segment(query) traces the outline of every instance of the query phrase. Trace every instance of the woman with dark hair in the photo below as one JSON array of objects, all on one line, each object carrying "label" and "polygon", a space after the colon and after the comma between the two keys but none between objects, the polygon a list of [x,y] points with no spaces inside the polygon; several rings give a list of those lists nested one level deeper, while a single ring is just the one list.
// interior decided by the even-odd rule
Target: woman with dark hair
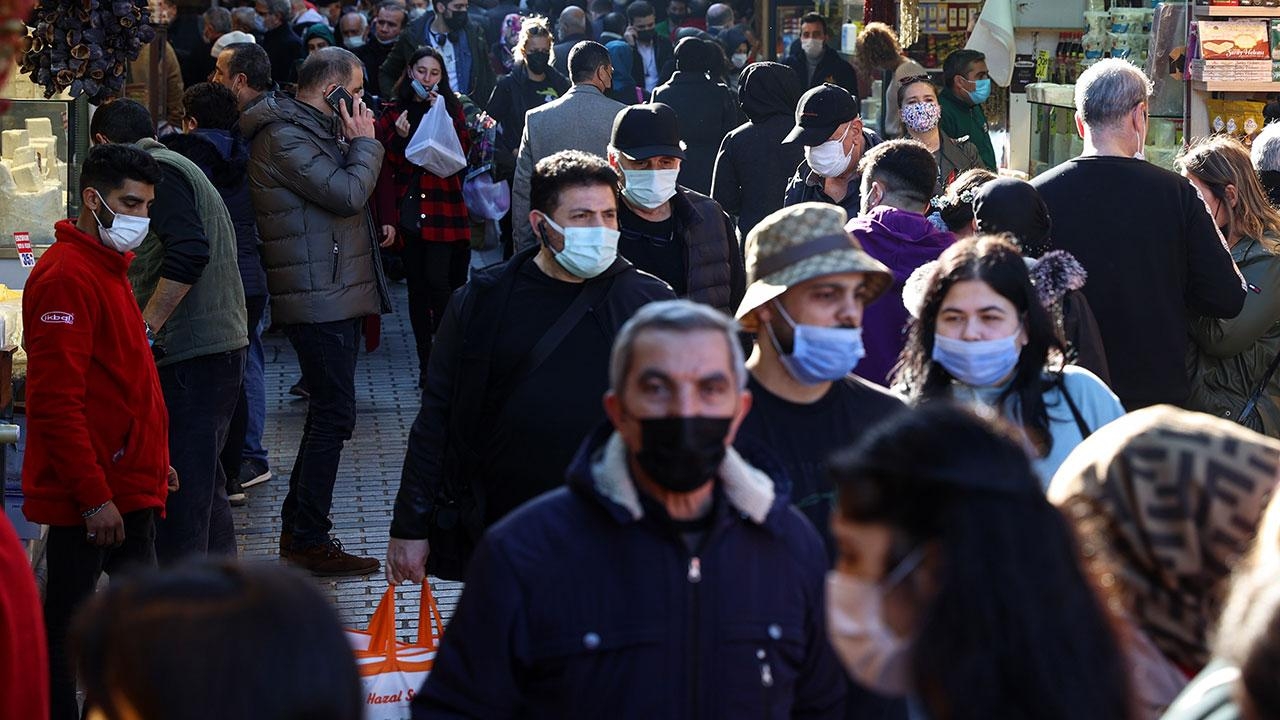
[{"label": "woman with dark hair", "polygon": [[1249,286],[1242,311],[1235,317],[1227,320],[1199,317],[1190,322],[1191,351],[1189,361],[1192,391],[1185,407],[1234,420],[1271,437],[1280,437],[1280,407],[1272,397],[1280,393],[1280,376],[1274,364],[1280,355],[1280,212],[1271,204],[1252,165],[1248,150],[1232,137],[1214,136],[1197,141],[1181,153],[1176,163],[1183,174],[1195,185],[1226,241],[1236,265]]},{"label": "woman with dark hair", "polygon": [[418,352],[420,387],[425,376],[433,337],[453,291],[466,282],[470,259],[471,224],[462,192],[464,169],[443,178],[405,159],[406,147],[430,107],[443,100],[465,158],[471,147],[462,104],[451,88],[443,58],[436,49],[424,45],[411,56],[405,72],[395,86],[393,101],[385,105],[374,132],[386,151],[375,193],[375,202],[384,233],[394,229],[403,240],[402,253],[409,297],[409,312]]},{"label": "woman with dark hair", "polygon": [[686,146],[686,156],[681,164],[678,180],[680,185],[706,195],[710,194],[716,154],[725,136],[738,125],[739,110],[732,94],[725,85],[708,76],[720,72],[724,59],[716,44],[696,38],[684,38],[677,44],[674,51],[676,70],[671,79],[655,88],[652,95],[652,102],[666,104],[676,111],[682,141]]},{"label": "woman with dark hair", "polygon": [[890,90],[898,99],[898,114],[902,124],[903,135],[921,143],[933,154],[939,169],[934,195],[940,195],[964,172],[984,166],[976,148],[967,138],[953,139],[940,130],[941,107],[938,101],[937,89],[926,75],[905,77]]},{"label": "woman with dark hair", "polygon": [[976,222],[973,211],[973,200],[978,188],[982,185],[998,178],[997,174],[985,168],[971,169],[963,173],[948,185],[945,193],[932,199],[934,214],[929,217],[937,224],[941,223],[940,229],[949,230],[958,240],[973,236],[976,232]]},{"label": "woman with dark hair", "polygon": [[1061,362],[1062,343],[1030,280],[1027,265],[1008,236],[980,236],[958,242],[943,252],[929,278],[921,301],[916,306],[908,340],[895,371],[895,380],[916,403],[948,398],[992,410],[1018,428],[1043,486],[1047,487],[1059,465],[1085,437],[1125,413],[1116,396],[1090,371]]},{"label": "woman with dark hair", "polygon": [[1019,441],[970,413],[947,403],[934,403],[894,417],[830,460],[830,473],[837,490],[837,508],[831,519],[840,557],[827,583],[828,635],[851,677],[884,695],[908,695],[913,717],[941,720],[1127,720],[1131,713],[1125,662],[1109,616],[1098,593],[1081,568],[1074,537],[1064,518],[1047,502]]},{"label": "woman with dark hair", "polygon": [[226,560],[196,562],[115,582],[89,602],[77,617],[70,641],[84,692],[88,720],[287,720],[361,720],[366,706],[353,655],[334,608],[306,578],[286,566],[241,564]]},{"label": "woman with dark hair", "polygon": [[1274,493],[1280,462],[1280,443],[1225,419],[1163,405],[1136,410],[1088,439],[1063,463],[1047,494],[1074,526],[1092,575],[1110,578],[1118,603],[1133,628],[1133,637],[1157,649],[1143,667],[1149,685],[1147,706],[1158,708],[1161,694],[1166,705],[1191,676],[1202,670],[1212,657],[1209,634],[1223,610],[1223,599],[1232,566],[1246,553],[1256,533],[1268,498]]}]

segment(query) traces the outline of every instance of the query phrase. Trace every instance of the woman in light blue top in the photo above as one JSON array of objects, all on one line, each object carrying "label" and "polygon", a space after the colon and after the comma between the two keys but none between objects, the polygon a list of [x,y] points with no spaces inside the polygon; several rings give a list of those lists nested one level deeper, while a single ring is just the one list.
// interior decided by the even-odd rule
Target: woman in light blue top
[{"label": "woman in light blue top", "polygon": [[1061,363],[1062,341],[1033,288],[1024,259],[1008,236],[985,235],[960,241],[944,252],[930,275],[896,373],[896,381],[915,402],[946,397],[993,410],[1021,431],[1042,485],[1047,487],[1059,465],[1085,437],[1125,413],[1118,399],[1097,376],[1080,367]]}]

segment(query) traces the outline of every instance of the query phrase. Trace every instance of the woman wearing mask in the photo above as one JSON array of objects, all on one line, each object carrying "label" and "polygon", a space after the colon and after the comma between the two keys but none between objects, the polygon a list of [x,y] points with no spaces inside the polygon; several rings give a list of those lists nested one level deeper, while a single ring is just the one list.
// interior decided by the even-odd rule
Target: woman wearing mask
[{"label": "woman wearing mask", "polygon": [[[929,280],[898,365],[895,380],[915,403],[946,398],[994,410],[1020,429],[1024,443],[1043,486],[1047,487],[1059,465],[1084,438],[1125,413],[1116,396],[1094,375],[1081,367],[1061,364],[1062,347],[1053,324],[1031,284],[1026,264],[1014,244],[1003,236],[980,236],[955,243],[942,254]],[[1058,367],[1050,368],[1051,351]]]},{"label": "woman wearing mask", "polygon": [[1280,373],[1275,372],[1274,362],[1280,350],[1280,213],[1270,204],[1251,163],[1248,151],[1234,138],[1215,136],[1196,142],[1177,159],[1180,171],[1195,185],[1230,248],[1234,261],[1249,285],[1243,310],[1234,319],[1226,320],[1198,317],[1191,322],[1190,333],[1193,343],[1189,360],[1192,382],[1188,408],[1233,420],[1272,437],[1280,437],[1280,408],[1272,398],[1280,391]]},{"label": "woman wearing mask", "polygon": [[[526,112],[542,104],[556,100],[569,90],[570,81],[550,66],[551,35],[545,18],[527,18],[520,26],[514,45],[514,64],[508,74],[500,77],[487,106],[487,112],[499,125],[494,151],[494,180],[510,180],[514,177],[517,155],[523,132]],[[501,219],[500,226],[504,248],[510,247],[512,231],[512,219],[509,212]]]},{"label": "woman wearing mask", "polygon": [[740,90],[740,77],[745,67],[757,60],[753,56],[750,41],[745,29],[741,27],[735,26],[721,33],[718,39],[729,62],[728,77],[730,89],[736,92]]},{"label": "woman wearing mask", "polygon": [[722,61],[722,55],[713,43],[694,38],[684,38],[675,48],[676,70],[671,79],[654,89],[652,102],[666,104],[676,111],[686,154],[680,168],[678,184],[709,196],[716,154],[724,137],[738,125],[738,107],[728,87],[709,78],[715,66]]},{"label": "woman wearing mask", "polygon": [[427,111],[437,102],[443,102],[465,157],[470,146],[462,104],[451,88],[440,52],[430,47],[421,47],[412,55],[406,71],[395,87],[394,102],[386,104],[376,126],[376,135],[386,150],[374,198],[385,238],[397,233],[403,240],[403,260],[409,295],[409,308],[420,364],[420,381],[425,375],[433,336],[452,291],[466,282],[470,258],[470,223],[462,192],[463,171],[442,178],[406,160],[405,150]]},{"label": "woman wearing mask", "polygon": [[1045,498],[1019,442],[969,412],[942,402],[899,414],[865,436],[855,447],[837,453],[828,464],[838,497],[831,523],[839,557],[827,583],[828,635],[847,672],[861,684],[886,696],[907,696],[912,718],[923,720],[1033,720],[1127,720],[1130,715],[1124,656],[1103,602],[1079,564],[1076,544],[1068,523]]},{"label": "woman wearing mask", "polygon": [[940,129],[941,107],[938,101],[937,89],[926,75],[906,77],[890,92],[896,96],[900,108],[897,112],[906,136],[922,143],[932,152],[938,164],[939,172],[934,191],[935,196],[942,195],[950,184],[968,170],[984,167],[976,147],[965,139],[958,140],[949,137]]}]

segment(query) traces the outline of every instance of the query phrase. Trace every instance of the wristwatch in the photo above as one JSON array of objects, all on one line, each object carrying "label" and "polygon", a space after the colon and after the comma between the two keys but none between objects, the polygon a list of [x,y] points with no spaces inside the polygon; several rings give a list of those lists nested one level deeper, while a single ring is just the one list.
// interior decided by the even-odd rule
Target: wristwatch
[{"label": "wristwatch", "polygon": [[148,323],[144,320],[144,324],[146,336],[149,347],[154,347],[157,339],[156,334]]}]

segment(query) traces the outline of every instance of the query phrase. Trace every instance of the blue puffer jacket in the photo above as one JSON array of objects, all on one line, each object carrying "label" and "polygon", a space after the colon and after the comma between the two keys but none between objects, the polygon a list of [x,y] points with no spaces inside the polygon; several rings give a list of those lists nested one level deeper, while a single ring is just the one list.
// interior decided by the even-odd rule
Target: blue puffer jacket
[{"label": "blue puffer jacket", "polygon": [[826,639],[824,601],[825,551],[811,524],[782,497],[775,496],[772,481],[730,450],[720,469],[713,524],[692,553],[658,505],[641,500],[627,470],[627,453],[620,437],[603,427],[587,440],[570,469],[567,487],[543,494],[489,530],[472,559],[465,590],[423,691],[414,698],[414,718],[841,718],[846,680]]}]

